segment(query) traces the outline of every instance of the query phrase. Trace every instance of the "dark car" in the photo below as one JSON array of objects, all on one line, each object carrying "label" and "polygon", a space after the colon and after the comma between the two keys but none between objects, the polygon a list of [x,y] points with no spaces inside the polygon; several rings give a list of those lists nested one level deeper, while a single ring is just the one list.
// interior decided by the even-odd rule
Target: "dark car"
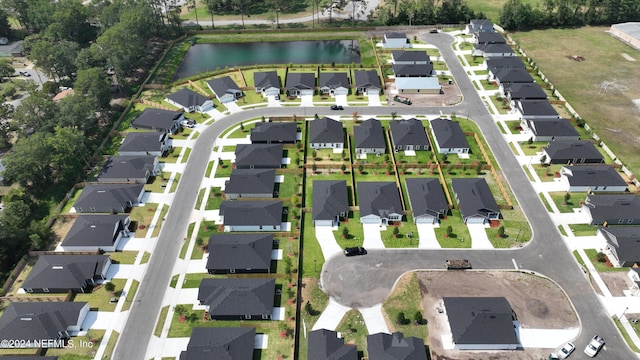
[{"label": "dark car", "polygon": [[347,247],[349,248],[345,248],[344,251],[345,256],[351,256],[366,255],[367,253],[366,249],[362,247]]},{"label": "dark car", "polygon": [[438,33],[438,30],[436,29],[432,29],[428,32],[433,33]]},{"label": "dark car", "polygon": [[339,105],[332,105],[331,108],[331,110],[344,110],[343,106]]}]

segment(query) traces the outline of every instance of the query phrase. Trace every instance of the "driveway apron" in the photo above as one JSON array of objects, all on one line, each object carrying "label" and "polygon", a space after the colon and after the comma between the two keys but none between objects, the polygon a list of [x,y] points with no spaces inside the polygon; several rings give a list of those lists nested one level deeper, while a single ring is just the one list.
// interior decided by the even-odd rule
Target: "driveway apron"
[{"label": "driveway apron", "polygon": [[418,248],[425,249],[440,249],[441,247],[436,237],[435,232],[435,224],[416,224],[417,230],[418,230],[419,242]]},{"label": "driveway apron", "polygon": [[479,224],[468,224],[467,227],[471,236],[471,245],[472,249],[492,249],[494,248],[488,238],[487,234],[485,230],[485,225]]},{"label": "driveway apron", "polygon": [[382,241],[380,232],[381,230],[379,224],[363,224],[364,234],[364,240],[363,247],[366,249],[384,249],[385,247]]}]

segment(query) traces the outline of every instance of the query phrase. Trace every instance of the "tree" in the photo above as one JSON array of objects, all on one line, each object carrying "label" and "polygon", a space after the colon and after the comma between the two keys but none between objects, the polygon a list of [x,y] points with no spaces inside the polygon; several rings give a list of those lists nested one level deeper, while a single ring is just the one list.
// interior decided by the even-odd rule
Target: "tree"
[{"label": "tree", "polygon": [[342,229],[342,237],[343,239],[347,239],[349,235],[349,231],[347,226],[344,226]]},{"label": "tree", "polygon": [[111,282],[106,282],[104,285],[105,290],[111,292],[115,290],[115,285]]},{"label": "tree", "polygon": [[0,82],[5,80],[3,79],[7,77],[8,77],[14,74],[15,70],[12,66],[10,60],[5,58],[1,58],[3,59],[0,59]]},{"label": "tree", "polygon": [[364,166],[361,164],[358,165],[358,170],[360,174],[362,174],[364,169]]},{"label": "tree", "polygon": [[505,230],[504,226],[500,226],[498,229],[498,236],[501,238],[505,238]]},{"label": "tree", "polygon": [[101,68],[94,67],[78,71],[76,80],[74,84],[74,90],[76,95],[80,95],[88,98],[94,101],[95,106],[102,109],[108,108],[111,98],[110,83],[107,73]]},{"label": "tree", "polygon": [[394,238],[397,238],[399,234],[399,228],[398,226],[394,226],[393,233]]},{"label": "tree", "polygon": [[65,40],[84,45],[95,39],[96,33],[96,28],[89,23],[90,17],[90,7],[84,5],[79,1],[59,1],[56,5],[53,14],[53,21],[46,30],[46,33],[59,40]]},{"label": "tree", "polygon": [[59,112],[56,117],[56,123],[63,127],[67,127],[79,130],[83,134],[91,134],[97,126],[96,109],[95,100],[91,98],[78,95],[72,95],[61,99],[58,103]]},{"label": "tree", "polygon": [[218,1],[216,0],[202,0],[202,1],[205,5],[208,13],[210,14],[211,18],[212,28],[215,28],[214,19],[214,14],[216,11],[216,5]]},{"label": "tree", "polygon": [[397,325],[404,325],[406,322],[406,318],[404,312],[402,312],[402,311],[398,313],[396,317],[396,321],[395,321]]},{"label": "tree", "polygon": [[187,314],[188,310],[188,308],[184,305],[179,304],[174,306],[174,312],[179,316],[184,316]]},{"label": "tree", "polygon": [[311,315],[315,312],[314,311],[310,302],[308,300],[305,304],[304,309],[307,314],[307,315]]},{"label": "tree", "polygon": [[193,323],[197,321],[198,320],[198,316],[195,312],[191,312],[186,316],[185,320],[189,323]]},{"label": "tree", "polygon": [[388,163],[386,167],[386,169],[387,173],[391,174],[393,170],[393,165],[390,163]]},{"label": "tree", "polygon": [[447,163],[448,159],[448,154],[444,154],[442,157],[442,161],[443,163]]},{"label": "tree", "polygon": [[446,233],[447,237],[451,237],[453,235],[453,231],[452,226],[448,225],[446,229]]},{"label": "tree", "polygon": [[345,164],[341,164],[341,167],[340,168],[342,172],[345,172],[346,168],[346,165]]},{"label": "tree", "polygon": [[2,103],[0,106],[0,150],[6,149],[11,145],[10,141],[11,137],[11,133],[14,129],[13,128],[13,124],[10,120],[12,119],[13,107],[11,104],[6,103]]},{"label": "tree", "polygon": [[544,165],[547,159],[547,156],[543,154],[540,158],[539,160],[542,165]]},{"label": "tree", "polygon": [[419,310],[415,312],[414,316],[414,320],[415,324],[420,325],[424,323],[424,318],[422,313]]},{"label": "tree", "polygon": [[316,160],[317,156],[317,152],[314,148],[311,153],[312,159]]},{"label": "tree", "polygon": [[530,147],[532,145],[534,141],[533,138],[534,137],[530,137],[527,141],[527,143]]},{"label": "tree", "polygon": [[33,129],[38,131],[49,132],[53,130],[55,126],[55,122],[54,120],[59,111],[57,104],[45,93],[37,91],[31,91],[29,97],[25,98],[15,110],[13,114],[13,118],[20,128],[25,129]]},{"label": "tree", "polygon": [[566,194],[565,192],[564,199],[564,203],[565,205],[569,203],[569,201],[571,198],[571,196],[569,192],[567,192]]},{"label": "tree", "polygon": [[245,128],[243,122],[240,122],[240,128],[243,133],[245,130]]},{"label": "tree", "polygon": [[72,78],[72,74],[76,72],[75,61],[79,51],[78,43],[67,40],[53,40],[55,39],[40,36],[35,39],[27,56],[31,60],[49,76],[54,78],[56,82],[60,81],[61,77],[65,77]]},{"label": "tree", "polygon": [[397,118],[398,114],[396,111],[395,111],[391,112],[392,121],[393,120],[395,120]]}]

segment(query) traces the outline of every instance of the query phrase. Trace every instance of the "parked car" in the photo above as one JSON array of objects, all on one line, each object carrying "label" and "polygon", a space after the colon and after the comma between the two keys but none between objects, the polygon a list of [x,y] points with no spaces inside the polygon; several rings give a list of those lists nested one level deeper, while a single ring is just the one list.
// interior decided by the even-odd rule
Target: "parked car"
[{"label": "parked car", "polygon": [[584,353],[588,355],[590,357],[595,357],[600,350],[603,346],[605,342],[604,339],[597,335],[595,335],[590,341],[587,345],[584,350]]},{"label": "parked car", "polygon": [[194,120],[186,119],[180,121],[180,124],[182,127],[193,128],[195,127],[196,123]]},{"label": "parked car", "polygon": [[351,256],[366,255],[367,253],[366,249],[362,247],[349,247],[344,249],[344,254],[349,257]]},{"label": "parked car", "polygon": [[32,75],[29,72],[25,71],[20,71],[19,74],[26,77],[30,77]]},{"label": "parked car", "polygon": [[433,33],[438,33],[438,30],[436,29],[432,29],[428,32]]},{"label": "parked car", "polygon": [[413,105],[412,104],[411,100],[405,97],[404,97],[397,95],[394,97],[394,101],[399,102],[403,104],[409,105]]},{"label": "parked car", "polygon": [[339,105],[332,105],[331,108],[331,110],[344,110],[343,106]]},{"label": "parked car", "polygon": [[561,359],[565,359],[571,355],[571,354],[575,349],[574,343],[568,342],[558,351],[558,357]]},{"label": "parked car", "polygon": [[559,357],[557,353],[551,353],[550,355],[549,353],[548,360],[559,360]]}]

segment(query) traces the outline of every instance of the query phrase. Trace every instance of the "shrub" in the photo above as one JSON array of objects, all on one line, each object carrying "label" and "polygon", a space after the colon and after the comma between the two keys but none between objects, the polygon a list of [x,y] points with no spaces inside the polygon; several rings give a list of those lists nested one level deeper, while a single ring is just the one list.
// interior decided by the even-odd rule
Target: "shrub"
[{"label": "shrub", "polygon": [[406,322],[406,318],[404,312],[399,312],[396,317],[396,324],[400,325],[404,325]]},{"label": "shrub", "polygon": [[601,263],[603,263],[607,262],[607,255],[602,252],[598,252],[596,256],[596,260]]},{"label": "shrub", "polygon": [[110,292],[115,290],[115,286],[112,282],[108,282],[104,284],[105,290],[106,290]]}]

